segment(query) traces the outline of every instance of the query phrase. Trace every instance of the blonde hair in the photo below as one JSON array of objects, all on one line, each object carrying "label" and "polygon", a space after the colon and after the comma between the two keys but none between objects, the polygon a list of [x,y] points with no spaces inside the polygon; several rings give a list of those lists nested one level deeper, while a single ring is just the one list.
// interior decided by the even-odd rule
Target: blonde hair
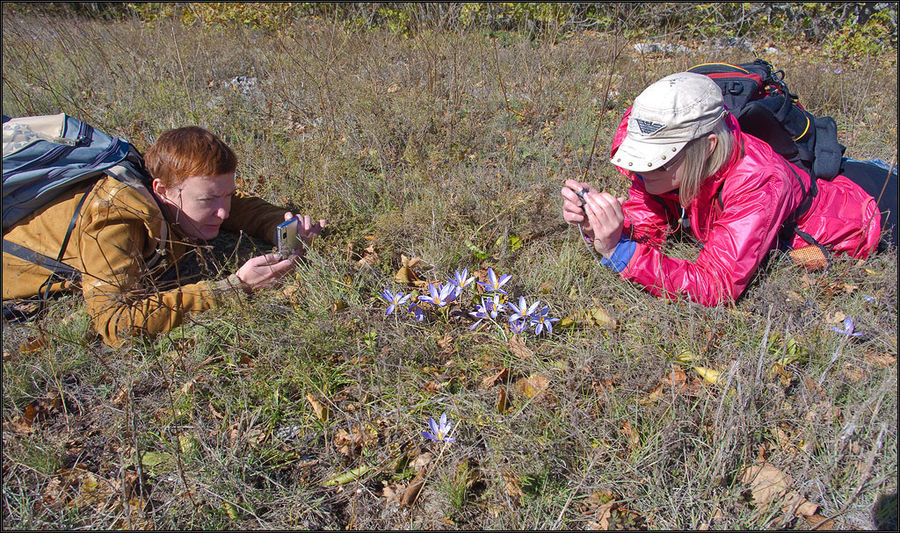
[{"label": "blonde hair", "polygon": [[[678,193],[681,205],[686,206],[695,198],[701,186],[706,179],[713,175],[731,158],[734,142],[734,138],[724,116],[716,125],[712,131],[690,141],[683,149],[682,178]],[[714,134],[717,139],[716,147],[710,155],[706,157],[707,145],[707,138],[710,133]]]}]

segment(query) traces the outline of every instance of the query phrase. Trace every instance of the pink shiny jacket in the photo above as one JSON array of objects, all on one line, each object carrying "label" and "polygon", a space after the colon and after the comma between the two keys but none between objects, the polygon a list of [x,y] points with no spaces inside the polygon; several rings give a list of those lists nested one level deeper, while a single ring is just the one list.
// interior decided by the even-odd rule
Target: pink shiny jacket
[{"label": "pink shiny jacket", "polygon": [[[767,143],[741,131],[736,119],[729,113],[727,120],[735,139],[733,156],[718,172],[703,183],[696,198],[682,211],[676,191],[659,196],[646,192],[638,173],[618,169],[632,180],[628,199],[624,205],[626,227],[617,264],[621,278],[640,284],[653,294],[670,298],[685,297],[706,307],[737,299],[743,292],[768,252],[779,245],[778,234],[784,223],[803,200],[803,190],[810,188],[808,174],[773,151]],[[875,250],[881,232],[879,212],[875,200],[847,177],[840,175],[829,181],[817,180],[818,191],[809,209],[797,222],[797,227],[834,254],[865,257]],[[688,218],[690,230],[704,247],[695,261],[667,257],[659,250],[667,237],[684,218]],[[613,140],[612,155],[625,138],[630,108],[626,113]],[[809,245],[795,233],[789,238],[788,247],[797,248]],[[792,168],[803,181],[803,189]]]}]

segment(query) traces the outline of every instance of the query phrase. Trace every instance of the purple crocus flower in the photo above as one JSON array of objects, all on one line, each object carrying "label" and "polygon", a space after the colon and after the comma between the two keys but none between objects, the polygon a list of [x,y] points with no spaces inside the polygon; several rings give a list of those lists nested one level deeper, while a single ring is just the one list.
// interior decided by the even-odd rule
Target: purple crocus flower
[{"label": "purple crocus flower", "polygon": [[411,296],[411,294],[405,294],[402,292],[398,292],[395,294],[385,289],[380,295],[389,305],[386,311],[386,316],[391,314],[397,307],[405,303]]},{"label": "purple crocus flower", "polygon": [[422,432],[422,436],[430,440],[437,442],[454,442],[455,438],[447,436],[451,429],[453,422],[447,420],[446,413],[442,413],[439,424],[433,418],[429,417],[428,423],[431,431],[426,431]]},{"label": "purple crocus flower", "polygon": [[514,314],[510,316],[510,322],[517,321],[515,320],[532,318],[540,303],[540,300],[535,301],[529,308],[527,302],[523,296],[519,296],[518,305],[511,302],[508,305]]},{"label": "purple crocus flower", "polygon": [[509,322],[510,328],[511,331],[518,334],[522,333],[528,326],[528,321],[525,317],[517,320],[513,320],[512,317]]},{"label": "purple crocus flower", "polygon": [[492,299],[485,300],[482,296],[481,304],[477,306],[476,311],[468,313],[473,317],[479,319],[470,328],[470,330],[474,330],[482,321],[482,320],[487,318],[496,319],[499,314],[505,310],[504,305],[499,300],[499,295],[495,294]]},{"label": "purple crocus flower", "polygon": [[531,324],[535,325],[535,334],[540,335],[543,330],[546,329],[549,335],[553,333],[552,323],[560,319],[548,316],[549,310],[549,306],[544,306],[540,313],[531,318]]},{"label": "purple crocus flower", "polygon": [[843,321],[844,329],[840,329],[831,325],[831,329],[840,334],[845,335],[849,337],[860,337],[864,334],[855,331],[855,326],[851,318],[848,317]]},{"label": "purple crocus flower", "polygon": [[413,315],[416,320],[420,322],[424,321],[425,316],[423,310],[414,303],[410,303],[407,308],[409,312]]},{"label": "purple crocus flower", "polygon": [[488,283],[480,282],[477,283],[486,289],[487,292],[496,292],[504,294],[508,293],[500,288],[508,282],[511,277],[509,274],[504,275],[498,278],[492,268],[488,268]]},{"label": "purple crocus flower", "polygon": [[419,296],[417,300],[428,302],[438,307],[444,307],[455,299],[454,285],[450,283],[442,284],[437,287],[433,284],[429,284],[429,290],[430,296]]},{"label": "purple crocus flower", "polygon": [[454,273],[454,277],[449,279],[448,282],[454,286],[455,299],[461,294],[462,290],[473,283],[475,279],[474,277],[468,277],[468,269],[465,268],[461,271],[457,269]]}]

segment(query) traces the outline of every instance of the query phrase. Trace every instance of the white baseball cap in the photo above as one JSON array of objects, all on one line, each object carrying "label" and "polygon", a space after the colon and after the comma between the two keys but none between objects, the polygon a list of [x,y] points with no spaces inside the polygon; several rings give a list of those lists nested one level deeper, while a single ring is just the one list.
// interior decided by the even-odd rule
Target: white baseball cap
[{"label": "white baseball cap", "polygon": [[706,75],[687,72],[679,72],[665,77],[647,87],[634,101],[628,121],[626,137],[612,158],[611,163],[626,170],[637,172],[654,170],[669,161],[690,141],[711,132],[726,113],[721,91],[717,84]]}]

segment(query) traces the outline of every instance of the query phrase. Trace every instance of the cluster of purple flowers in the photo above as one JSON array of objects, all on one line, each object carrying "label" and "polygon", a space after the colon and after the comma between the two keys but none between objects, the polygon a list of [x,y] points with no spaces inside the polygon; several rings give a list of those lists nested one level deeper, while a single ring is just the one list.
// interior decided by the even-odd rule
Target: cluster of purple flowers
[{"label": "cluster of purple flowers", "polygon": [[[539,335],[545,331],[549,334],[553,332],[553,323],[560,319],[549,316],[550,308],[537,300],[529,306],[524,297],[520,296],[517,304],[505,301],[508,294],[502,287],[512,278],[509,274],[499,276],[489,267],[487,282],[476,282],[484,288],[485,293],[476,309],[468,314],[477,320],[469,329],[474,330],[486,319],[495,321],[508,310],[512,313],[507,317],[511,331],[521,333],[534,325],[535,334]],[[439,284],[428,284],[429,295],[418,295],[417,302],[426,302],[436,307],[444,307],[457,300],[465,288],[473,284],[476,278],[468,276],[468,269],[457,270],[447,282]],[[380,295],[388,304],[386,316],[402,308],[414,315],[415,319],[420,321],[424,320],[424,312],[414,303],[408,303],[412,295],[401,292],[393,293],[385,289]]]}]

